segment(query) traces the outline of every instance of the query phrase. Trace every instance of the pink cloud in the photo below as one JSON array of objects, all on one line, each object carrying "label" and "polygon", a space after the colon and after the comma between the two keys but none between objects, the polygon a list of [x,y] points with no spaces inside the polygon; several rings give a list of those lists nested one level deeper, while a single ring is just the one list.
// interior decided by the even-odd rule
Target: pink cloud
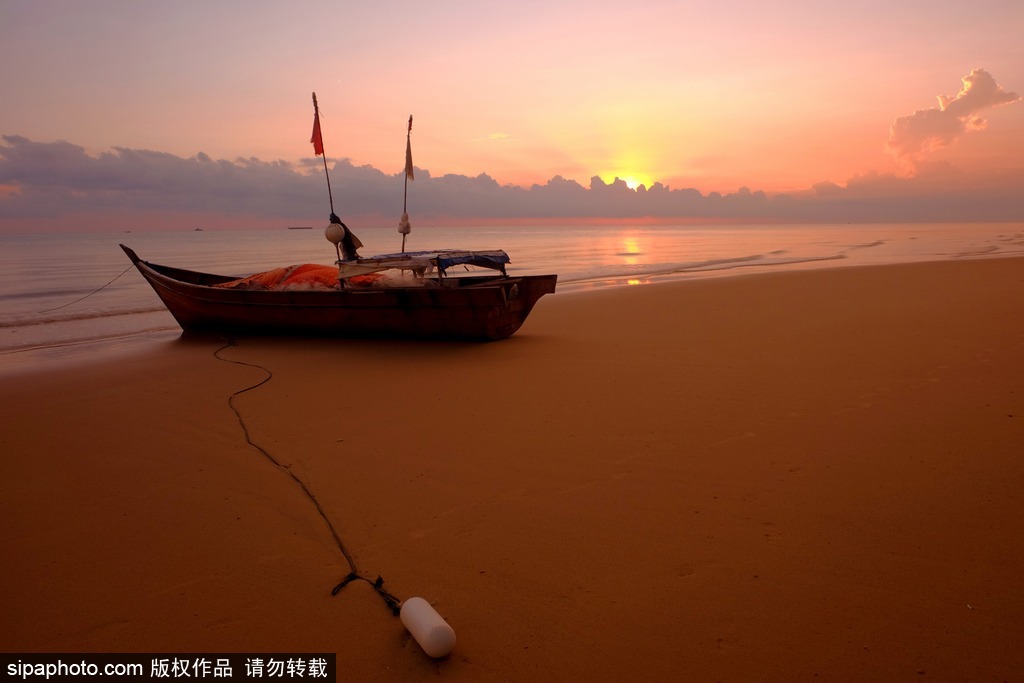
[{"label": "pink cloud", "polygon": [[938,95],[939,107],[919,110],[912,114],[898,117],[891,127],[886,149],[899,159],[911,165],[915,165],[929,156],[933,151],[952,144],[968,132],[984,130],[988,122],[978,114],[984,110],[1020,100],[1018,93],[1004,91],[985,69],[976,69],[962,78],[963,88],[954,96]]}]

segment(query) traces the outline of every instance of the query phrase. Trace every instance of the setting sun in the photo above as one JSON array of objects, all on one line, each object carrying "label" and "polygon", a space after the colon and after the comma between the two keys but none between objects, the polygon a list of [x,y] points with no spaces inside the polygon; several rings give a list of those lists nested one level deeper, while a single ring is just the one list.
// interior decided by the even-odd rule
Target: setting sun
[{"label": "setting sun", "polygon": [[621,179],[631,189],[636,190],[641,184],[648,188],[656,181],[648,174],[618,171],[599,174],[601,178],[606,184],[612,184],[615,179]]},{"label": "setting sun", "polygon": [[630,175],[623,178],[629,188],[635,190],[641,185],[648,187],[653,183],[649,176]]}]

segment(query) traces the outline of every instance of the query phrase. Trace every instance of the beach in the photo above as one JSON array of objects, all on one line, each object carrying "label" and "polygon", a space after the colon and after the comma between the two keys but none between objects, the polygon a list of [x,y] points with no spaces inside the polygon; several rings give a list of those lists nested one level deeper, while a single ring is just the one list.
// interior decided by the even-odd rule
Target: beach
[{"label": "beach", "polygon": [[[1024,538],[1024,258],[992,258],[778,272],[557,294],[543,298],[516,337],[488,344],[276,339],[179,338],[122,356],[9,375],[0,385],[3,458],[0,646],[10,652],[336,652],[339,680],[569,681],[1018,680],[1024,673]],[[330,592],[351,570],[331,526],[363,575],[399,597],[425,597],[455,630],[458,641],[448,659],[428,659],[366,581]],[[316,498],[330,526],[297,481]]]}]

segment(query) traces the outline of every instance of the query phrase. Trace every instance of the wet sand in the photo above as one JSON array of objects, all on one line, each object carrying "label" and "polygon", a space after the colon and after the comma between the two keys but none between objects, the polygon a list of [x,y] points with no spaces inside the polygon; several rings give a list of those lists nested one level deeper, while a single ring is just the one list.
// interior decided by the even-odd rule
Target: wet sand
[{"label": "wet sand", "polygon": [[[515,338],[490,344],[307,340],[179,340],[115,360],[6,377],[0,385],[3,465],[0,647],[6,651],[337,652],[339,680],[669,680],[1012,680],[1024,671],[1024,536],[1024,259],[991,259],[769,274],[545,296]],[[296,477],[314,494],[360,572],[400,598],[423,596],[449,621],[459,637],[453,655],[439,662],[426,657],[368,583],[357,581],[330,595],[351,567]]]}]

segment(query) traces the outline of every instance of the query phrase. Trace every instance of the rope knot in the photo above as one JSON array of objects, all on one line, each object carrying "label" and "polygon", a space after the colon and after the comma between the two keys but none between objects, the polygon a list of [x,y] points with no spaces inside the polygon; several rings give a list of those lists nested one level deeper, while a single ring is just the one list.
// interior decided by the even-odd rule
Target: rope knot
[{"label": "rope knot", "polygon": [[351,572],[337,585],[331,590],[331,595],[334,596],[343,588],[349,583],[354,580],[362,578],[358,576],[355,572]]},{"label": "rope knot", "polygon": [[332,589],[331,594],[333,597],[343,588],[354,580],[360,580],[365,581],[370,584],[377,593],[381,596],[385,603],[391,610],[393,615],[397,617],[400,613],[400,606],[401,600],[383,589],[384,579],[378,575],[377,579],[373,581],[365,577],[359,575],[353,571],[348,574],[341,582]]}]

